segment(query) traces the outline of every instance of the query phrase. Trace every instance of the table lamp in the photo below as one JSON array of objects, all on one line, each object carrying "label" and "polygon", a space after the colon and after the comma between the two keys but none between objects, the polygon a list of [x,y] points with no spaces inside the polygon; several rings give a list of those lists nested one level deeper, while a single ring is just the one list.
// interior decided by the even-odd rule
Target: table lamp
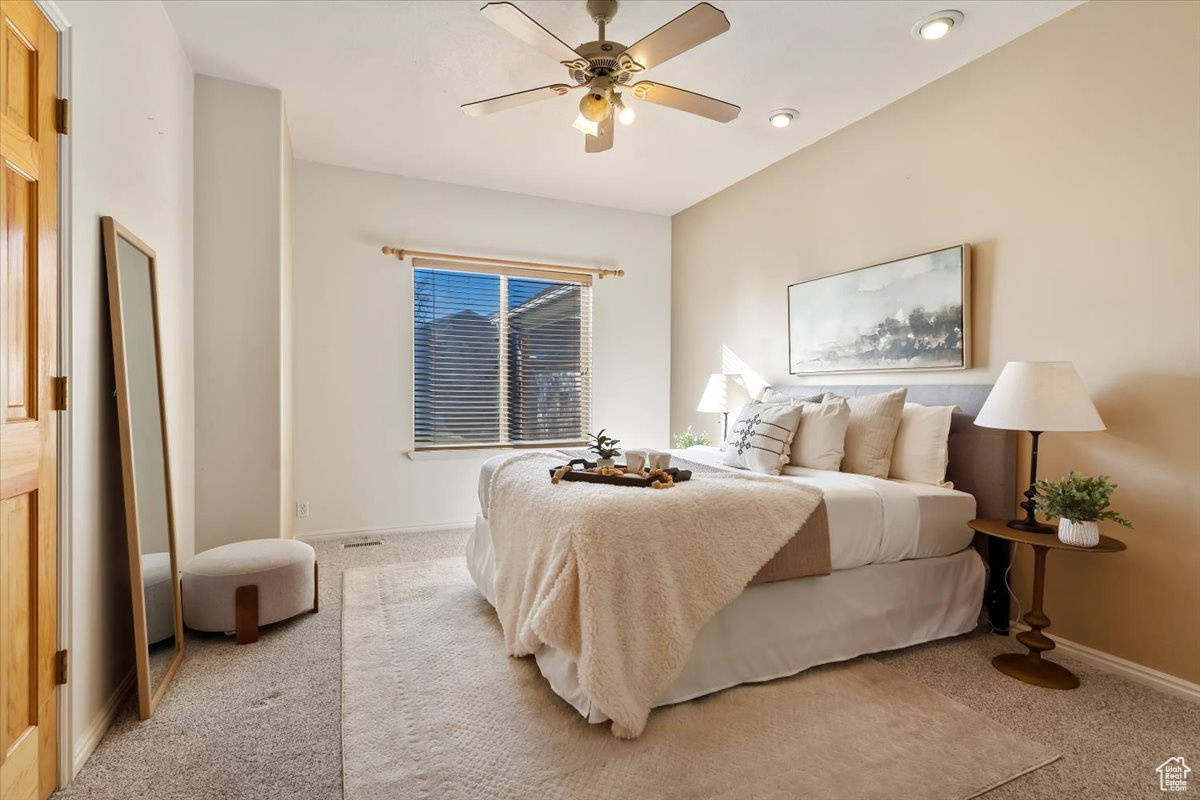
[{"label": "table lamp", "polygon": [[992,428],[1029,431],[1032,436],[1030,467],[1030,484],[1024,493],[1026,500],[1019,505],[1026,513],[1024,519],[1008,521],[1008,526],[1018,530],[1051,534],[1055,528],[1035,520],[1035,507],[1039,435],[1045,431],[1074,432],[1105,430],[1105,426],[1090,398],[1086,388],[1071,362],[1007,362],[975,420],[976,425]]},{"label": "table lamp", "polygon": [[723,422],[722,444],[727,437],[728,419],[729,413],[739,411],[751,398],[741,374],[712,374],[709,379],[697,408],[697,412],[722,414]]}]

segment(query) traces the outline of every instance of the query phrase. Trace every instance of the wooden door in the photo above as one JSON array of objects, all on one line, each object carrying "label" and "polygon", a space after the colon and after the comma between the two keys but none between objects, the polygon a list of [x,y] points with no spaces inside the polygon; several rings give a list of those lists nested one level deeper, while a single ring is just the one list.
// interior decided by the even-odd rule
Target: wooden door
[{"label": "wooden door", "polygon": [[56,473],[57,443],[51,373],[56,363],[57,304],[57,251],[56,32],[30,0],[0,0],[0,323],[0,796],[7,800],[48,797],[57,785],[56,600]]}]

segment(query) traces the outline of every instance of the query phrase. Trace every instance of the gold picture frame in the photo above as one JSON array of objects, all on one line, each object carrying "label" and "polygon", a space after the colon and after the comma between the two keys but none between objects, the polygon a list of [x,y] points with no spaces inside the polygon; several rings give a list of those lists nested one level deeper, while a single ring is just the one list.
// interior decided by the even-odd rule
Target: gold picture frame
[{"label": "gold picture frame", "polygon": [[972,366],[971,246],[965,243],[794,283],[788,286],[788,354],[790,375],[808,375],[868,372],[965,370]]}]

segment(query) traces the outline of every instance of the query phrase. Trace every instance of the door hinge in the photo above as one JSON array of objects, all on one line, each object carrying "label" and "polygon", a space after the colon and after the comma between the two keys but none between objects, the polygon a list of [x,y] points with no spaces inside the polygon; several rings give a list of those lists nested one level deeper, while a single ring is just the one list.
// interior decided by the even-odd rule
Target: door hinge
[{"label": "door hinge", "polygon": [[56,685],[65,685],[68,681],[68,651],[65,649],[58,651],[55,655],[55,679]]},{"label": "door hinge", "polygon": [[56,131],[60,134],[66,135],[69,131],[69,100],[65,98],[59,98],[56,100],[55,117],[55,123]]},{"label": "door hinge", "polygon": [[67,409],[68,397],[68,381],[66,376],[55,376],[51,378],[51,400],[52,410],[59,411],[64,411]]}]

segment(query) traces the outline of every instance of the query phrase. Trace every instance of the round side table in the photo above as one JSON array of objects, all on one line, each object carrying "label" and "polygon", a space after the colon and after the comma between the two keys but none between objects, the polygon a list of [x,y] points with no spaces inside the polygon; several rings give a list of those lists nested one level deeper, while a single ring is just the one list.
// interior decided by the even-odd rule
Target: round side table
[{"label": "round side table", "polygon": [[1028,649],[1027,653],[1007,653],[996,656],[992,662],[994,667],[1001,672],[1024,682],[1044,688],[1059,689],[1073,689],[1079,687],[1079,678],[1065,667],[1043,658],[1043,654],[1055,648],[1055,643],[1042,632],[1051,624],[1043,609],[1043,599],[1046,556],[1050,549],[1086,553],[1110,553],[1125,550],[1127,546],[1119,540],[1101,534],[1098,546],[1089,548],[1065,544],[1058,539],[1056,532],[1048,533],[1030,532],[1009,528],[1005,520],[977,519],[968,523],[972,529],[989,536],[1013,542],[1031,545],[1034,552],[1034,575],[1032,607],[1022,618],[1031,630],[1017,634],[1017,640]]}]

